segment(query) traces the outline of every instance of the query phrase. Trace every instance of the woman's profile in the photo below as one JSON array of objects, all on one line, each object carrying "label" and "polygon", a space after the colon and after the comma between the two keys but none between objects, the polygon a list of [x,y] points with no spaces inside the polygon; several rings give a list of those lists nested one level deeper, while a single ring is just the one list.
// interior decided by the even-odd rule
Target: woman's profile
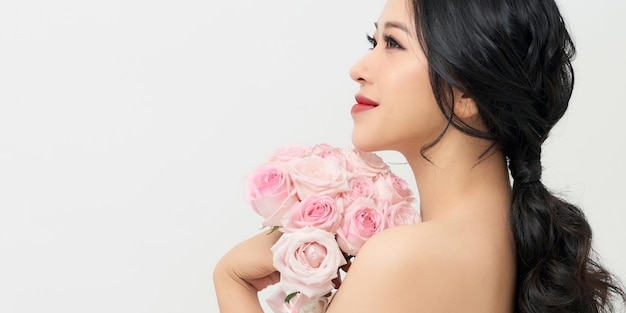
[{"label": "woman's profile", "polygon": [[[574,85],[574,75],[571,62],[576,50],[555,0],[388,0],[376,23],[376,32],[370,36],[371,50],[351,68],[350,75],[359,87],[351,113],[354,121],[352,141],[356,148],[367,151],[395,150],[405,157],[413,172],[418,188],[423,222],[416,225],[389,228],[368,240],[352,264],[326,312],[479,312],[483,313],[498,312],[603,312],[612,310],[612,299],[625,300],[626,296],[618,279],[596,261],[591,245],[591,229],[581,209],[554,195],[542,182],[541,152],[543,143],[567,109]],[[279,274],[273,266],[270,248],[281,234],[264,232],[236,246],[221,259],[213,272],[220,312],[262,312],[256,293],[279,280]]]}]

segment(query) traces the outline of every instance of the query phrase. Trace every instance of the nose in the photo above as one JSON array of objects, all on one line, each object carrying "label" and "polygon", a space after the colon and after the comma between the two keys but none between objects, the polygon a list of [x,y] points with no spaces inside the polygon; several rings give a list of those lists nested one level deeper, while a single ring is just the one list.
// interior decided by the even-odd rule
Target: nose
[{"label": "nose", "polygon": [[371,82],[371,67],[367,58],[371,55],[371,51],[363,57],[356,63],[351,67],[350,71],[350,75],[353,80],[361,85]]}]

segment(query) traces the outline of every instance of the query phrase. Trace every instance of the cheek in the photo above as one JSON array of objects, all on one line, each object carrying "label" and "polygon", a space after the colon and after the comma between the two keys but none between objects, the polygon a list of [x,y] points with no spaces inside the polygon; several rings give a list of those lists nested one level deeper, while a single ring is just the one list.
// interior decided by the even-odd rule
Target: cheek
[{"label": "cheek", "polygon": [[[389,91],[385,93],[393,107],[393,114],[396,119],[414,127],[418,124],[423,126],[437,124],[441,123],[444,119],[439,109],[433,94],[428,74],[428,69],[420,64],[415,64],[408,67],[395,67],[402,69],[388,74],[389,79],[387,80],[386,85],[381,87]],[[418,128],[423,129],[423,127]]]},{"label": "cheek", "polygon": [[[404,142],[410,147],[422,147],[434,141],[441,133],[447,123],[437,104],[431,88],[430,82],[426,70],[418,74],[408,75],[403,83],[398,81],[399,87],[398,94],[402,95],[398,104],[402,106],[394,114],[393,119],[397,121],[398,134],[404,138]],[[399,145],[403,145],[400,141]]]},{"label": "cheek", "polygon": [[420,147],[428,143],[438,136],[446,122],[437,105],[430,86],[427,67],[413,59],[400,59],[389,62],[377,72],[375,84],[381,105],[379,110],[356,120],[353,136],[353,142],[358,148],[368,151],[405,149],[407,147]]},{"label": "cheek", "polygon": [[434,101],[428,72],[428,68],[418,63],[414,62],[410,66],[400,67],[401,69],[394,78],[394,84],[399,87],[399,92],[415,102],[417,101],[422,102]]}]

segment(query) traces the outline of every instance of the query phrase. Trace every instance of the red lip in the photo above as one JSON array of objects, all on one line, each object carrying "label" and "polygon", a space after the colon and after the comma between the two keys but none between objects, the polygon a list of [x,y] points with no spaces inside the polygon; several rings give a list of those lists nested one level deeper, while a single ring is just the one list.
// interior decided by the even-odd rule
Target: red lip
[{"label": "red lip", "polygon": [[356,102],[359,104],[367,105],[375,107],[379,105],[379,104],[368,98],[364,96],[360,95],[356,95],[355,98]]},{"label": "red lip", "polygon": [[355,99],[357,103],[352,107],[351,112],[353,115],[357,113],[375,108],[379,105],[379,104],[371,100],[364,96],[360,95],[355,95]]}]

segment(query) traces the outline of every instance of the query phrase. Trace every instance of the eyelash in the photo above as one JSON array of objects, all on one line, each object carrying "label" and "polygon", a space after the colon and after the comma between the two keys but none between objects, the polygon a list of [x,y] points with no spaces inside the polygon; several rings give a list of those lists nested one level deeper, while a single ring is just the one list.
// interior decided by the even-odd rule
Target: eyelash
[{"label": "eyelash", "polygon": [[[405,49],[392,37],[384,34],[383,38],[384,40],[387,44],[387,48],[392,48]],[[373,36],[367,35],[367,39],[370,43],[373,46],[368,50],[373,50],[377,45],[377,41],[375,40]]]}]

